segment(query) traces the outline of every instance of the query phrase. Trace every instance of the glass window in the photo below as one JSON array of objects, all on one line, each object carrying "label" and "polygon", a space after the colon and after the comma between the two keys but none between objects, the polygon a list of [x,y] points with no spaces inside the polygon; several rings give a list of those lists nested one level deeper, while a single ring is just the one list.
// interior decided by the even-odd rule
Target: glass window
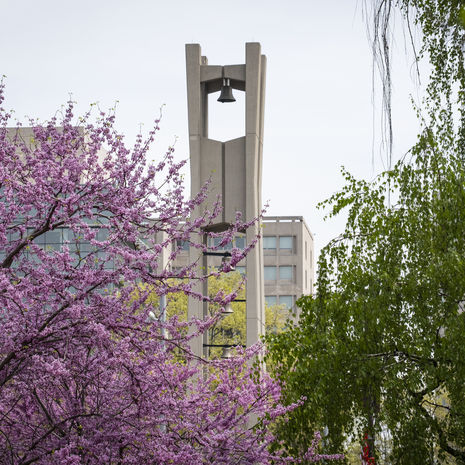
[{"label": "glass window", "polygon": [[49,251],[55,251],[53,250],[59,251],[63,243],[63,239],[62,235],[63,231],[63,228],[56,228],[58,229],[48,231],[34,239],[34,243],[40,245],[44,250]]},{"label": "glass window", "polygon": [[98,230],[96,238],[97,240],[102,242],[107,240],[109,235],[109,233],[108,229],[104,228],[103,228],[98,229]]},{"label": "glass window", "polygon": [[61,229],[57,229],[55,230],[48,231],[45,233],[44,242],[47,244],[61,244],[62,240],[62,238]]},{"label": "glass window", "polygon": [[279,269],[279,278],[283,280],[292,280],[293,278],[293,267],[291,266],[280,266]]},{"label": "glass window", "polygon": [[265,302],[267,306],[275,306],[277,303],[277,297],[275,296],[265,296]]},{"label": "glass window", "polygon": [[276,267],[274,266],[265,266],[264,269],[264,280],[267,281],[276,280]]},{"label": "glass window", "polygon": [[45,236],[46,235],[42,234],[36,237],[35,237],[33,241],[35,244],[44,245],[45,241]]},{"label": "glass window", "polygon": [[276,249],[276,237],[274,236],[264,236],[263,239],[263,248],[267,250],[274,249]]},{"label": "glass window", "polygon": [[279,239],[279,248],[281,249],[292,250],[293,248],[293,237],[291,236],[280,236]]},{"label": "glass window", "polygon": [[[8,241],[10,242],[18,240],[21,238],[21,235],[19,231],[16,231],[8,233]],[[30,231],[28,231],[27,234],[30,234]]]},{"label": "glass window", "polygon": [[180,240],[176,240],[176,246],[182,250],[185,251],[189,251],[189,247],[190,247],[189,241]]},{"label": "glass window", "polygon": [[291,309],[293,306],[294,300],[294,296],[290,295],[282,295],[280,296],[279,297],[279,301],[280,305],[285,305],[287,309]]},{"label": "glass window", "polygon": [[78,244],[75,242],[70,242],[67,244],[66,245],[71,253],[75,253],[78,249]]},{"label": "glass window", "polygon": [[238,271],[243,277],[246,273],[246,267],[244,266],[236,266],[235,269],[235,271]]},{"label": "glass window", "polygon": [[236,237],[235,242],[235,247],[242,250],[245,248],[245,237]]},{"label": "glass window", "polygon": [[[214,248],[218,248],[223,240],[223,237],[214,237],[212,242]],[[223,246],[219,248],[222,250],[228,250],[232,249],[232,243],[230,242],[226,244]]]},{"label": "glass window", "polygon": [[89,252],[93,250],[94,248],[90,243],[89,241],[85,240],[81,240],[77,245],[78,249],[82,252]]},{"label": "glass window", "polygon": [[49,252],[54,251],[60,251],[61,249],[61,244],[59,243],[47,243],[45,244],[44,245],[44,250]]}]

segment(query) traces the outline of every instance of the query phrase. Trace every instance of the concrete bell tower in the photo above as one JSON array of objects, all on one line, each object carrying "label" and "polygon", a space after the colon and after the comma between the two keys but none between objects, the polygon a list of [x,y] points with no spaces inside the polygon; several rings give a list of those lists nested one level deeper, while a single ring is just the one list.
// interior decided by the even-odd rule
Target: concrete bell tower
[{"label": "concrete bell tower", "polygon": [[[221,195],[223,210],[211,229],[217,231],[225,230],[235,220],[236,212],[241,212],[243,220],[249,221],[257,217],[261,211],[262,161],[265,88],[266,57],[261,54],[260,43],[247,43],[245,64],[231,65],[208,65],[207,57],[201,55],[200,44],[186,44],[186,61],[191,183],[191,194],[195,195],[209,178],[211,181],[208,200],[193,213],[199,216],[216,201],[218,194]],[[219,141],[208,138],[208,94],[220,91],[227,79],[233,89],[245,92],[245,135],[229,141]],[[248,255],[246,261],[246,302],[247,346],[254,344],[264,332],[265,323],[263,269],[263,250],[261,240]],[[202,318],[207,315],[207,304],[189,297],[188,310],[188,317]],[[199,250],[190,247],[190,262],[198,260],[198,272],[207,265],[206,256],[199,260]],[[198,338],[192,342],[192,350],[199,355],[204,353],[205,339]],[[259,225],[246,231],[247,244],[251,242],[258,232]],[[197,291],[205,295],[208,290],[205,283],[198,285]]]}]

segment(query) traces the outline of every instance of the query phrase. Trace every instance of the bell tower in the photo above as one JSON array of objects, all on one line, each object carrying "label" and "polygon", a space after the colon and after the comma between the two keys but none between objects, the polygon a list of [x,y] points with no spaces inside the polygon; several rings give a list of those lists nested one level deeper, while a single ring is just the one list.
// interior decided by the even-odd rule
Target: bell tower
[{"label": "bell tower", "polygon": [[[257,217],[261,210],[262,163],[266,57],[261,54],[260,43],[246,43],[245,64],[227,65],[209,65],[207,57],[202,55],[200,44],[186,44],[186,64],[191,182],[191,194],[195,195],[209,178],[211,181],[208,198],[194,213],[197,217],[213,205],[220,194],[223,208],[212,229],[216,231],[226,230],[235,220],[236,212],[241,212],[243,220],[250,221]],[[263,242],[259,241],[254,249],[248,255],[246,261],[246,321],[247,329],[246,346],[256,343],[264,332],[265,323],[263,269]],[[208,138],[208,94],[221,91],[219,102],[234,104],[233,90],[245,92],[245,121],[244,136],[228,141],[218,141]],[[206,303],[189,297],[188,310],[188,317],[204,318],[207,313]],[[199,250],[190,247],[190,262],[198,261],[199,275],[202,267],[206,268],[206,256],[199,260]],[[197,355],[202,355],[205,342],[200,337],[193,340],[192,349]],[[257,224],[246,231],[246,240],[249,244],[259,232]],[[199,283],[197,292],[205,294],[208,290],[205,283]]]}]

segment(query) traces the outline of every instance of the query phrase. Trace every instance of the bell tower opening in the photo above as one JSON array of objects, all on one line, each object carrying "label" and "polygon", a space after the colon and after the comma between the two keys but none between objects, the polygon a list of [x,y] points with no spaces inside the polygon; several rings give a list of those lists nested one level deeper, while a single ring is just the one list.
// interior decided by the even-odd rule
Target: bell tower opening
[{"label": "bell tower opening", "polygon": [[235,89],[232,90],[235,102],[222,103],[218,101],[220,95],[219,91],[208,95],[208,138],[224,142],[230,140],[245,136],[245,92]]}]

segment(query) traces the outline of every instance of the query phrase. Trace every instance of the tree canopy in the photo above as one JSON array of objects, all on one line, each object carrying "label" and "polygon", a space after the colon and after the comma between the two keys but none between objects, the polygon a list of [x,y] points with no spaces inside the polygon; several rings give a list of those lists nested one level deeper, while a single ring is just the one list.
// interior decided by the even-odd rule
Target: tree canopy
[{"label": "tree canopy", "polygon": [[[231,301],[233,313],[216,320],[209,330],[209,341],[213,344],[233,346],[246,346],[246,305],[244,301],[245,297],[245,280],[238,271],[233,271],[218,276],[209,276],[208,281],[209,298],[213,301],[209,305],[209,312],[212,317],[223,310],[219,304],[214,302],[214,297],[220,292],[227,294],[235,293],[237,301]],[[265,305],[265,312],[266,323],[265,328],[267,334],[279,332],[283,330],[290,315],[285,305],[275,305],[271,306]],[[180,321],[187,321],[187,313],[188,297],[183,291],[167,294],[165,311],[167,317],[170,318],[176,315]],[[149,291],[147,301],[156,308],[160,306],[160,300],[158,295],[155,291],[151,291],[146,284],[141,284],[137,293]],[[222,353],[221,348],[210,347],[210,356],[216,358],[221,357]]]},{"label": "tree canopy", "polygon": [[269,337],[271,359],[285,385],[285,395],[289,402],[303,395],[307,398],[303,408],[291,413],[291,421],[280,423],[279,436],[294,453],[304,447],[308,433],[315,428],[325,428],[328,434],[324,439],[330,450],[348,449],[356,441],[362,446],[366,435],[370,455],[379,463],[413,464],[436,463],[465,463],[465,348],[463,335],[465,330],[465,153],[464,135],[465,81],[463,56],[465,11],[463,1],[399,0],[381,0],[373,3],[374,45],[383,78],[386,109],[390,109],[389,19],[397,6],[409,29],[416,27],[422,35],[416,58],[430,62],[431,74],[427,76],[425,99],[417,109],[421,128],[417,143],[404,157],[370,182],[356,179],[344,170],[346,186],[323,204],[332,216],[347,211],[346,229],[322,250],[318,263],[317,294],[299,299],[298,304],[302,310],[300,323],[283,334]]},{"label": "tree canopy", "polygon": [[[275,419],[296,406],[284,407],[280,400],[280,384],[252,365],[259,346],[238,351],[236,358],[225,361],[199,359],[189,350],[189,340],[182,328],[191,324],[195,336],[215,324],[218,314],[207,321],[181,322],[174,316],[165,322],[149,315],[156,310],[148,295],[154,291],[158,296],[183,292],[225,307],[233,295],[199,296],[192,291],[192,282],[209,278],[194,274],[195,263],[175,271],[161,261],[163,250],[179,240],[192,242],[203,235],[219,210],[215,208],[200,218],[191,217],[194,208],[206,198],[207,185],[193,199],[185,200],[180,164],[174,160],[172,147],[157,163],[147,162],[148,151],[158,129],[158,121],[145,139],[140,135],[131,149],[114,127],[114,113],[98,113],[96,123],[91,123],[91,113],[79,119],[74,118],[72,101],[62,111],[43,125],[33,121],[31,129],[8,129],[11,114],[0,106],[0,462],[5,465],[146,464],[190,464],[288,463],[284,451],[270,452],[268,446],[274,437],[267,426]],[[238,221],[222,236],[226,241],[248,226]],[[302,457],[319,460],[314,444]],[[245,256],[241,250],[233,249],[232,266]],[[146,284],[151,291],[140,292],[140,283]],[[3,101],[3,83],[0,83],[0,105]]]}]

